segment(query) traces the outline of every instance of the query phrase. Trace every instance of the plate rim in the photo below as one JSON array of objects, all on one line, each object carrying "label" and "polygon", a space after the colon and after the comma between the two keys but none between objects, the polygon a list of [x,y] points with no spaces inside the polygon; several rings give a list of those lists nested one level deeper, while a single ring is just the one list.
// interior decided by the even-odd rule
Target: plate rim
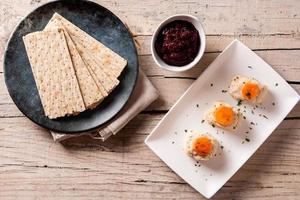
[{"label": "plate rim", "polygon": [[[179,98],[160,121],[154,128],[144,141],[144,142],[153,153],[160,159],[176,174],[180,177],[188,184],[194,189],[208,199],[212,197],[230,180],[237,172],[243,166],[266,141],[272,134],[274,131],[284,119],[284,118],[277,124],[262,142],[247,159],[243,162],[241,164],[228,179],[226,179],[224,183],[214,192],[210,194],[201,192],[189,182],[185,180],[187,179],[181,175],[183,174],[176,173],[178,172],[174,170],[176,168],[172,166],[165,160],[165,159],[160,156],[160,154],[157,149],[154,148],[151,144],[152,141],[154,141],[150,139],[155,136],[154,134],[159,127],[163,122],[168,115],[173,114],[169,112],[172,111],[186,94],[190,91],[194,84],[203,73],[208,69],[211,64],[217,60],[219,60],[218,58],[227,50],[234,45],[241,45],[245,48],[249,50],[253,53],[260,59],[268,65],[270,66],[274,73],[279,76],[286,82],[286,80],[276,71],[263,59],[252,50],[243,43],[237,39],[234,39],[231,43],[227,45],[224,49],[218,56],[204,71],[188,88]],[[300,97],[298,93],[297,93],[294,88],[290,88],[297,94],[298,94],[298,99],[293,106],[289,109],[288,114],[292,110],[299,101]]]},{"label": "plate rim", "polygon": [[93,4],[98,7],[101,7],[117,18],[123,25],[127,30],[130,35],[131,40],[134,45],[135,60],[137,64],[136,73],[134,81],[133,86],[128,97],[124,102],[120,109],[116,112],[108,119],[106,121],[91,128],[78,130],[74,131],[62,131],[55,128],[48,127],[43,124],[36,121],[30,117],[21,109],[19,107],[14,98],[12,98],[11,91],[12,93],[11,88],[7,86],[7,78],[5,74],[7,73],[6,70],[5,64],[7,57],[7,51],[10,43],[12,39],[12,37],[22,22],[30,15],[34,12],[43,7],[48,5],[49,4],[53,4],[61,2],[64,2],[64,0],[55,0],[48,2],[44,3],[41,5],[28,12],[29,13],[24,16],[23,16],[15,26],[9,36],[9,38],[6,43],[4,50],[3,59],[2,63],[3,67],[4,81],[9,95],[15,105],[22,114],[35,124],[50,131],[53,131],[58,133],[69,134],[79,134],[83,132],[88,132],[99,128],[100,127],[105,125],[120,113],[128,102],[131,97],[136,86],[139,74],[139,63],[137,49],[128,26],[115,14],[112,12],[107,8],[95,2],[88,0],[79,0],[79,1],[87,3]]}]

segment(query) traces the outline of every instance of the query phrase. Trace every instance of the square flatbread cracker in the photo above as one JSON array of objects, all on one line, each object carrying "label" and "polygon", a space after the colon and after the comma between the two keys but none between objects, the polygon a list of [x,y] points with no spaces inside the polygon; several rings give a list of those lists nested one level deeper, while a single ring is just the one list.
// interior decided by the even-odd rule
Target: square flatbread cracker
[{"label": "square flatbread cracker", "polygon": [[78,82],[80,89],[86,108],[90,108],[90,109],[94,108],[101,103],[106,95],[104,94],[102,95],[103,92],[100,91],[97,85],[81,57],[76,48],[68,33],[62,25],[60,21],[56,20],[53,20],[49,22],[45,28],[45,30],[59,28],[63,30],[66,40],[73,65]]},{"label": "square flatbread cracker", "polygon": [[121,73],[126,66],[127,64],[127,60],[123,58],[119,55],[94,38],[66,19],[57,13],[55,13],[51,19],[51,20],[56,19],[60,20],[68,32],[75,43],[80,43],[85,48],[89,49],[89,52],[94,59],[96,59],[96,63],[100,64],[104,71],[109,75],[111,74],[117,78]]},{"label": "square flatbread cracker", "polygon": [[31,33],[23,37],[27,53],[31,66],[38,90],[44,110],[46,116],[47,116],[51,119],[68,115],[76,114],[85,110],[85,108],[73,67],[70,55],[69,54],[67,45],[63,31],[60,29],[53,29],[53,30]]},{"label": "square flatbread cracker", "polygon": [[[39,40],[38,34],[34,36],[31,36],[23,37],[23,39],[25,46],[28,58],[30,62],[32,71],[36,84],[39,94],[44,111],[46,116],[50,117],[54,117],[54,110],[52,109],[51,108],[51,93],[50,95],[51,86],[52,82],[51,69],[49,65],[44,65],[42,62],[42,57],[45,57],[45,55],[49,54],[50,49],[46,49],[42,51],[36,51],[36,49],[31,47],[36,47],[37,45],[37,40]],[[55,115],[58,115],[57,112]]]}]

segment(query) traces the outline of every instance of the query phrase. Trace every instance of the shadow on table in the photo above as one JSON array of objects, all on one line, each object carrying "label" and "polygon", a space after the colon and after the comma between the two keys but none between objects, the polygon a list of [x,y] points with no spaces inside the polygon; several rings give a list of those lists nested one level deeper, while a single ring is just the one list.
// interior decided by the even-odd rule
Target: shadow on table
[{"label": "shadow on table", "polygon": [[144,116],[142,115],[138,115],[130,122],[119,132],[117,134],[110,137],[104,142],[100,140],[93,139],[88,136],[81,136],[68,139],[60,143],[67,149],[77,150],[75,149],[81,150],[87,148],[91,150],[107,151],[112,152],[126,152],[126,147],[134,143],[139,143],[144,144],[143,142],[146,136],[149,132],[140,127],[147,127],[146,123],[150,123],[145,120],[143,120]]}]

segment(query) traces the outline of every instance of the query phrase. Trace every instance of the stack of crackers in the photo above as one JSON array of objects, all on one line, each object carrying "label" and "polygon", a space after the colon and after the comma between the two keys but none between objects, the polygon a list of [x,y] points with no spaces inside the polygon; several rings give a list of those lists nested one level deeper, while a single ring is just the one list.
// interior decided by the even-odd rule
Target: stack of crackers
[{"label": "stack of crackers", "polygon": [[75,115],[87,109],[92,109],[99,105],[119,83],[118,77],[121,73],[127,64],[126,60],[98,41],[60,15],[55,13],[43,31],[31,33],[23,37],[23,39],[31,66],[45,114],[51,119],[71,115]]}]

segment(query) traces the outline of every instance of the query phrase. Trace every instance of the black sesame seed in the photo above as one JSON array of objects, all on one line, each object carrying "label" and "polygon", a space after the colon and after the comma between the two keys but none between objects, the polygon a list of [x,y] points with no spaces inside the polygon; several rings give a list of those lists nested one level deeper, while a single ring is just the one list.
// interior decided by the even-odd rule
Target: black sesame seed
[{"label": "black sesame seed", "polygon": [[275,86],[278,86],[278,83],[275,83]]},{"label": "black sesame seed", "polygon": [[204,123],[205,121],[206,120],[202,120],[201,123]]},{"label": "black sesame seed", "polygon": [[225,146],[221,145],[221,149],[225,148],[223,147]]},{"label": "black sesame seed", "polygon": [[215,128],[215,126],[216,125],[212,124],[212,127]]},{"label": "black sesame seed", "polygon": [[184,131],[187,132],[186,128]]},{"label": "black sesame seed", "polygon": [[250,139],[246,138],[244,139],[248,142],[250,142]]},{"label": "black sesame seed", "polygon": [[228,91],[226,90],[222,90],[222,93],[226,93]]},{"label": "black sesame seed", "polygon": [[275,106],[275,102],[273,102],[272,105]]},{"label": "black sesame seed", "polygon": [[265,115],[262,116],[267,119],[269,118]]},{"label": "black sesame seed", "polygon": [[196,107],[199,107],[199,104],[196,104]]},{"label": "black sesame seed", "polygon": [[213,84],[213,83],[211,83],[210,85],[212,88]]},{"label": "black sesame seed", "polygon": [[248,66],[248,68],[253,69],[252,66]]},{"label": "black sesame seed", "polygon": [[240,106],[242,104],[242,100],[239,100],[237,104],[237,106]]}]

